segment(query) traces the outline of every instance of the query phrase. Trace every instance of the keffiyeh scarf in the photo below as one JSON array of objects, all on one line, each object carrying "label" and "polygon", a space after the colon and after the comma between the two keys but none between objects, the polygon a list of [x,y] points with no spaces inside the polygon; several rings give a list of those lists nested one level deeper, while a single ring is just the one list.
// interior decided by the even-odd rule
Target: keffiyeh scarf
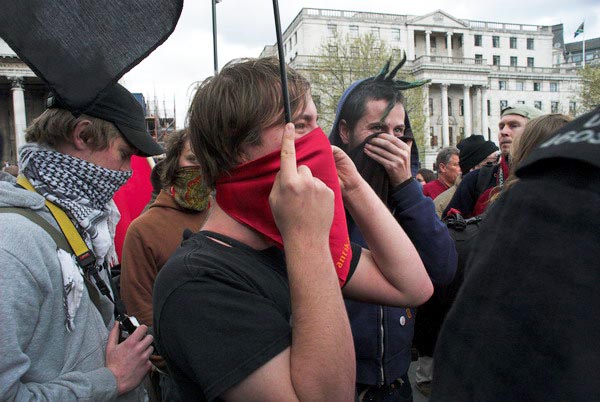
[{"label": "keffiyeh scarf", "polygon": [[[113,241],[114,234],[120,215],[112,199],[113,195],[132,175],[132,171],[117,171],[104,168],[81,159],[33,144],[27,144],[20,149],[20,172],[24,174],[38,193],[61,208],[73,222],[87,244],[94,251],[99,266],[106,262],[110,266],[118,263]],[[72,331],[74,318],[83,290],[83,278],[73,274],[73,265],[63,255],[60,259],[64,286],[63,299],[67,316],[67,328]]]}]

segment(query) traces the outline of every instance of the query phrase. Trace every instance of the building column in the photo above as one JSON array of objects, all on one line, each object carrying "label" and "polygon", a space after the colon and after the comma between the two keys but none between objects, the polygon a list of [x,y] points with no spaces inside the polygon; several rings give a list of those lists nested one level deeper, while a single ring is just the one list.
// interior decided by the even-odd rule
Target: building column
[{"label": "building column", "polygon": [[414,29],[410,26],[407,30],[407,59],[410,60],[414,60],[418,57],[416,55],[415,45],[415,41],[414,37],[415,33]]},{"label": "building column", "polygon": [[446,39],[447,55],[450,59],[452,56],[452,34],[451,32],[447,32],[446,35]]},{"label": "building column", "polygon": [[449,144],[449,130],[448,107],[448,90],[449,84],[441,84],[442,109],[441,114],[442,112],[442,147],[447,147]]},{"label": "building column", "polygon": [[482,130],[482,97],[481,88],[479,85],[476,89],[475,110],[474,116],[477,116],[476,123],[476,128],[479,133],[480,134],[484,136],[484,138],[486,137],[485,133]]},{"label": "building column", "polygon": [[425,31],[425,54],[426,56],[430,56],[431,53],[430,48],[430,36],[432,32],[428,30],[429,31]]},{"label": "building column", "polygon": [[464,107],[463,113],[465,134],[465,138],[473,134],[472,129],[471,101],[470,96],[470,92],[471,84],[465,84],[463,87],[463,109]]},{"label": "building column", "polygon": [[21,146],[25,144],[26,114],[24,92],[23,77],[10,77],[12,94],[13,104],[13,112],[15,136],[15,143],[17,152]]},{"label": "building column", "polygon": [[431,144],[430,127],[430,121],[429,98],[429,89],[431,84],[425,84],[423,87],[423,98],[425,122],[424,123],[424,139],[425,147],[424,151],[430,150],[432,148]]},{"label": "building column", "polygon": [[487,101],[487,86],[481,86],[481,106],[482,112],[481,116],[482,134],[487,140],[490,140],[490,135],[488,132],[488,124]]}]

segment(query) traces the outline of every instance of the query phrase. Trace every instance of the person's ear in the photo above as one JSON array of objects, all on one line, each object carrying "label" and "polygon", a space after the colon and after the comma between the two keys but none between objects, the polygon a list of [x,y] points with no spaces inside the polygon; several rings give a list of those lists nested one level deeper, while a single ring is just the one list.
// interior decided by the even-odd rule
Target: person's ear
[{"label": "person's ear", "polygon": [[438,167],[440,173],[445,173],[447,169],[445,164],[444,163],[440,163]]},{"label": "person's ear", "polygon": [[72,145],[76,150],[81,151],[88,150],[90,147],[89,143],[89,138],[85,134],[86,129],[91,125],[91,121],[87,120],[80,120],[75,126],[71,133],[71,141]]},{"label": "person's ear", "polygon": [[350,131],[348,126],[345,120],[341,119],[338,125],[338,129],[340,137],[340,138],[345,145],[348,145],[350,141]]}]

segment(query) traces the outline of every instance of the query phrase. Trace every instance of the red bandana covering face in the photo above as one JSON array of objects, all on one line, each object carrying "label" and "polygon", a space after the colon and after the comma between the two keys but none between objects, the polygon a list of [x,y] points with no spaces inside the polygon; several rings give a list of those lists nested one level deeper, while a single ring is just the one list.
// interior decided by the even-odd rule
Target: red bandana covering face
[{"label": "red bandana covering face", "polygon": [[[278,230],[273,217],[268,200],[276,175],[280,169],[280,151],[276,151],[263,157],[237,167],[227,175],[218,180],[216,187],[216,200],[219,206],[229,215],[238,221],[250,227],[271,239],[279,248],[283,249],[282,237]],[[330,249],[339,280],[340,286],[344,286],[349,270],[352,256],[341,192],[330,143],[321,128],[316,129],[298,139],[295,143],[298,166],[305,165],[310,168],[313,175],[321,180],[334,191],[335,196],[334,215],[330,236]]]}]

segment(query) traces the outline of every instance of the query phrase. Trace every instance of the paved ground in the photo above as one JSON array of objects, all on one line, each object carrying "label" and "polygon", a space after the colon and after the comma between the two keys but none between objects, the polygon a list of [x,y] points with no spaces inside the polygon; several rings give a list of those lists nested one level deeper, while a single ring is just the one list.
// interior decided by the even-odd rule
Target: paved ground
[{"label": "paved ground", "polygon": [[412,362],[410,367],[409,370],[409,379],[411,383],[413,392],[413,402],[428,402],[428,398],[427,398],[422,394],[420,392],[415,386],[415,374],[417,363],[418,362]]}]

